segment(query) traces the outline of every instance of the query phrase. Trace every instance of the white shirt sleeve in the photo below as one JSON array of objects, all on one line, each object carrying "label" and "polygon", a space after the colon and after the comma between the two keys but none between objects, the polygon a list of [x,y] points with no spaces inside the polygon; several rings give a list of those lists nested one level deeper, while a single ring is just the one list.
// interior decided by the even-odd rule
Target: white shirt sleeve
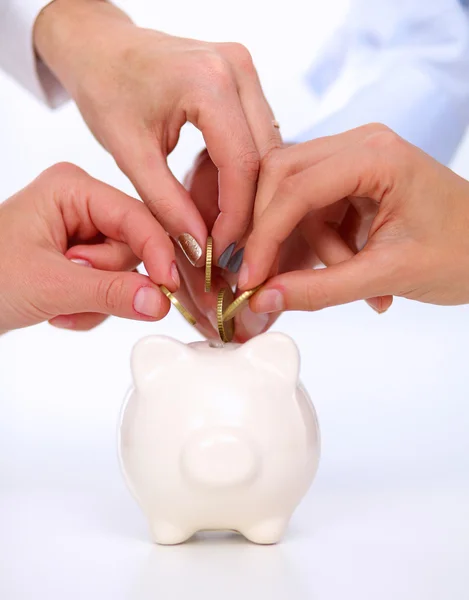
[{"label": "white shirt sleeve", "polygon": [[350,15],[342,29],[336,33],[312,67],[307,81],[320,100],[315,122],[310,130],[301,135],[300,141],[337,133],[366,123],[377,122],[386,124],[403,137],[445,164],[450,161],[469,123],[469,14],[466,0],[352,0]]},{"label": "white shirt sleeve", "polygon": [[52,0],[0,0],[0,67],[26,89],[51,108],[55,108],[67,100],[68,96],[65,90],[53,74],[36,55],[33,46],[33,29],[35,21],[40,12]]}]

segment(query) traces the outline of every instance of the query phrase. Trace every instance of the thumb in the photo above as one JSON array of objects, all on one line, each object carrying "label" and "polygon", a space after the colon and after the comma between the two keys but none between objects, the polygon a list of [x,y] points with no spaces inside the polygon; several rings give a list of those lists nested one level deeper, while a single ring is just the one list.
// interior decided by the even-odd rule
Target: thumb
[{"label": "thumb", "polygon": [[250,305],[251,309],[255,312],[277,312],[285,310],[315,311],[328,307],[380,296],[386,296],[392,294],[391,271],[379,260],[370,253],[364,251],[349,260],[333,266],[322,269],[294,271],[277,276],[268,281],[252,299]]},{"label": "thumb", "polygon": [[61,284],[54,297],[52,311],[57,315],[73,315],[79,313],[96,313],[140,320],[159,320],[167,314],[170,305],[168,300],[156,285],[145,275],[134,272],[112,272],[96,269],[91,269],[67,260],[67,264],[62,269],[60,280]]}]

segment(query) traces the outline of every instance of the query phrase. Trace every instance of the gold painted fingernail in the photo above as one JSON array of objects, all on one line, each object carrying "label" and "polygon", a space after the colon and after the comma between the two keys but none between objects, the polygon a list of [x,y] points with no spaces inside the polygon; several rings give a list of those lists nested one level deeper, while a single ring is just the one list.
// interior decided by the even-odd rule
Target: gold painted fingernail
[{"label": "gold painted fingernail", "polygon": [[202,255],[202,249],[196,240],[189,233],[183,233],[178,238],[179,247],[180,246],[186,257],[193,266],[198,262]]}]

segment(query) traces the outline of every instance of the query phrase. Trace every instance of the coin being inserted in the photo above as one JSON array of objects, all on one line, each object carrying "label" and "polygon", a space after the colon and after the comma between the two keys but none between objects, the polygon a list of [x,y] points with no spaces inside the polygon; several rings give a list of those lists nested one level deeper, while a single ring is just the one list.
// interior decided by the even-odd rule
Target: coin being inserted
[{"label": "coin being inserted", "polygon": [[205,292],[211,292],[212,267],[213,242],[212,237],[208,235],[207,239],[206,250],[205,277]]},{"label": "coin being inserted", "polygon": [[233,300],[234,294],[230,288],[224,288],[219,291],[217,299],[217,320],[218,330],[221,340],[226,343],[231,342],[234,335],[234,321],[225,322],[223,316],[227,308]]},{"label": "coin being inserted", "polygon": [[179,301],[164,285],[160,285],[160,289],[167,297],[170,301],[182,315],[186,320],[188,322],[192,325],[196,325],[196,320],[193,316]]},{"label": "coin being inserted", "polygon": [[225,323],[233,319],[235,315],[239,312],[250,298],[260,289],[261,285],[260,285],[255,288],[244,292],[230,304],[224,312],[223,316],[223,320]]}]

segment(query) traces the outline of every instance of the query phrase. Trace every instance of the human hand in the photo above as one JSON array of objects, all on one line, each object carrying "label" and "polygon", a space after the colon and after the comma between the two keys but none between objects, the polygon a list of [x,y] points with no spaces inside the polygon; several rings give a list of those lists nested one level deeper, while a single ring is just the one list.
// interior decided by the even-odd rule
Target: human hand
[{"label": "human hand", "polygon": [[[366,237],[375,211],[374,206],[358,206],[359,211],[346,199],[312,213],[308,216],[308,229],[314,235],[304,235],[303,227],[296,227],[281,246],[275,268],[271,269],[270,275],[305,269],[310,269],[322,263],[330,265],[349,258]],[[262,161],[253,218],[258,220],[272,199],[277,187],[282,180],[301,166],[298,162],[298,153],[293,144],[284,144],[282,148],[273,149]],[[218,172],[205,150],[197,158],[186,179],[185,183],[209,230],[216,217],[216,199],[218,191]],[[203,275],[178,260],[178,266],[186,286],[193,293],[180,289],[181,300],[191,305],[201,324],[205,314],[213,323],[213,307],[216,300],[216,293],[226,280],[236,284],[237,276],[221,273],[220,280],[216,279],[212,294],[205,294],[203,288]],[[247,305],[235,318],[235,341],[244,342],[270,328],[278,317],[280,313],[266,314],[253,313]],[[226,266],[233,275],[238,272],[242,262],[244,239]],[[378,313],[386,310],[392,304],[392,296],[367,300]]]},{"label": "human hand", "polygon": [[371,225],[366,243],[356,254],[325,269],[287,273],[272,278],[251,300],[251,309],[256,312],[275,312],[283,310],[313,310],[366,298],[391,295],[442,305],[469,303],[469,183],[401,138],[384,126],[370,125],[342,134],[296,146],[299,168],[283,179],[255,227],[246,245],[244,260],[239,277],[239,287],[245,290],[264,282],[281,245],[300,222],[306,235],[314,235],[314,229],[308,230],[308,215],[347,198],[356,206],[375,203],[377,211]]},{"label": "human hand", "polygon": [[[228,284],[235,285],[237,281],[237,274],[242,260],[245,237],[238,245],[238,249],[233,252],[230,260],[226,263],[227,269],[223,271],[217,268],[212,269],[212,290],[209,294],[204,292],[204,278],[202,273],[177,257],[178,266],[181,276],[181,287],[177,294],[178,298],[192,311],[197,320],[197,328],[207,337],[215,337],[217,329],[214,310],[218,290]],[[218,172],[205,149],[197,157],[184,182],[201,214],[209,230],[215,221],[217,214],[216,200],[218,192]],[[318,261],[317,257],[297,227],[282,245],[277,267],[280,272],[313,267]],[[235,318],[235,341],[244,342],[272,326],[279,315],[254,314],[247,305]],[[213,325],[209,330],[207,319]],[[272,152],[281,152],[281,150],[272,150]]]},{"label": "human hand", "polygon": [[280,137],[248,51],[238,44],[214,44],[179,38],[137,27],[116,6],[94,0],[54,0],[37,18],[34,35],[37,52],[74,98],[85,120],[97,139],[114,157],[118,165],[131,180],[142,198],[169,234],[179,243],[191,262],[199,266],[203,263],[207,233],[206,224],[186,189],[175,179],[167,165],[167,157],[176,145],[181,128],[187,120],[200,129],[218,173],[220,188],[216,201],[217,213],[213,224],[214,256],[216,260],[241,239],[251,219],[260,159],[280,143]]},{"label": "human hand", "polygon": [[[179,282],[172,243],[162,228],[142,203],[91,177],[74,165],[63,163],[51,167],[25,188],[0,205],[0,255],[2,259],[0,270],[0,332],[36,324],[46,320],[63,327],[85,329],[96,322],[96,316],[113,314],[120,317],[150,321],[161,319],[169,311],[169,302],[157,285],[163,284],[173,292],[178,288]],[[142,260],[150,277],[134,272],[126,272]]]}]

